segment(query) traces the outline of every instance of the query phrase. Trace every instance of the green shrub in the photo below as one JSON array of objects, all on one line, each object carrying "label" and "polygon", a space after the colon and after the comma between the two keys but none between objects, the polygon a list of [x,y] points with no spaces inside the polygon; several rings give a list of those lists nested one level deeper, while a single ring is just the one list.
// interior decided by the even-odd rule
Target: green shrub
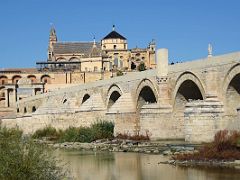
[{"label": "green shrub", "polygon": [[117,71],[116,75],[119,76],[123,76],[123,72],[121,70],[117,70]]},{"label": "green shrub", "polygon": [[94,140],[101,139],[109,138],[113,138],[114,126],[114,124],[113,123],[108,121],[98,120],[97,122],[91,125],[93,136]]},{"label": "green shrub", "polygon": [[77,141],[78,137],[78,128],[74,127],[70,127],[66,129],[67,130],[62,131],[62,135],[60,137],[59,141],[62,142],[73,142]]},{"label": "green shrub", "polygon": [[22,132],[17,129],[8,129],[0,127],[0,179],[18,179],[25,180],[34,179],[38,180],[39,179],[43,180],[54,179],[52,180],[62,179],[66,177],[66,173],[61,167],[57,166],[57,161],[52,154],[50,148],[49,150],[46,146],[37,144],[30,140],[22,137]]},{"label": "green shrub", "polygon": [[93,141],[94,139],[92,128],[86,127],[80,127],[78,130],[78,136],[77,141],[80,142],[88,142],[88,143]]},{"label": "green shrub", "polygon": [[143,62],[141,62],[138,67],[138,70],[141,71],[145,71],[146,69],[145,63]]},{"label": "green shrub", "polygon": [[38,130],[34,133],[32,137],[35,138],[41,138],[46,137],[50,140],[56,140],[62,142],[91,142],[95,140],[100,139],[113,138],[114,124],[111,122],[100,120],[99,120],[93,124],[89,127],[70,127],[65,130],[58,130],[58,131],[54,128],[49,126],[45,128]]},{"label": "green shrub", "polygon": [[32,136],[34,138],[40,139],[41,138],[45,137],[49,139],[50,140],[59,139],[57,138],[61,135],[60,134],[54,127],[48,126],[42,129],[37,130]]}]

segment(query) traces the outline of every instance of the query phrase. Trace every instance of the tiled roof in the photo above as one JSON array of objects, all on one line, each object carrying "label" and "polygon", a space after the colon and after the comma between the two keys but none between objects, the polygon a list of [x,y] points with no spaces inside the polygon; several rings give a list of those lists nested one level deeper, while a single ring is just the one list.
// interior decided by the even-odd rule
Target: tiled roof
[{"label": "tiled roof", "polygon": [[[93,46],[93,42],[58,42],[54,44],[53,45],[53,50],[54,54],[69,54],[80,53],[85,55],[86,56],[90,54],[92,50]],[[96,43],[97,48],[99,48],[100,50],[101,46],[100,43]]]},{"label": "tiled roof", "polygon": [[108,34],[108,35],[103,38],[104,39],[121,39],[126,40],[126,38],[121,35],[117,32],[113,30],[113,31]]},{"label": "tiled roof", "polygon": [[0,69],[1,74],[3,72],[10,72],[8,73],[12,72],[15,73],[19,72],[20,73],[32,73],[37,72],[37,69],[35,68],[3,68],[5,69]]}]

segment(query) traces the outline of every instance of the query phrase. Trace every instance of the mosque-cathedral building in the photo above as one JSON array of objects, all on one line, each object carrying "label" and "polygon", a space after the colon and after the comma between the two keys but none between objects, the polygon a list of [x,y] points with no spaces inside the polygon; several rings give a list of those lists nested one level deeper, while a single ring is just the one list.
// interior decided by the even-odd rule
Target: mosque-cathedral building
[{"label": "mosque-cathedral building", "polygon": [[150,69],[155,68],[156,64],[155,59],[155,52],[156,46],[154,41],[150,42],[147,48],[138,48],[128,49],[127,39],[116,31],[113,25],[113,30],[99,42],[94,41],[88,42],[59,42],[57,36],[56,31],[54,27],[51,28],[49,37],[48,56],[46,61],[40,61],[36,62],[36,68],[24,68],[4,69],[0,71],[0,107],[4,107],[7,108],[16,106],[16,104],[20,99],[38,94],[56,90],[65,87],[110,78],[115,76],[133,72],[139,70],[140,65],[144,66],[144,69]]}]

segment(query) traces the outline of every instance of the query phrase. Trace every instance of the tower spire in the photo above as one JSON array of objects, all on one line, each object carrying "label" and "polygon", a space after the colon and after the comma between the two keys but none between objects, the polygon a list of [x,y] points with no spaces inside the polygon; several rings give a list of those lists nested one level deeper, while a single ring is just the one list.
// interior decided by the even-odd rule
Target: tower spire
[{"label": "tower spire", "polygon": [[53,44],[57,42],[57,38],[56,31],[53,25],[53,23],[50,23],[51,28],[50,29],[49,39],[48,52],[48,60],[52,60],[53,58]]},{"label": "tower spire", "polygon": [[112,31],[115,31],[115,25],[113,23]]}]

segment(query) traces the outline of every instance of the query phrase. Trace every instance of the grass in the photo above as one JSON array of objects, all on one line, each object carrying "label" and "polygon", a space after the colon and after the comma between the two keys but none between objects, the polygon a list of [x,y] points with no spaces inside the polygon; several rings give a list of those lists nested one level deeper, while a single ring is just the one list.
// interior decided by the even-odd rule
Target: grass
[{"label": "grass", "polygon": [[220,131],[215,134],[214,141],[203,146],[199,151],[199,152],[192,154],[180,154],[173,157],[173,159],[183,161],[188,160],[205,161],[214,160],[218,161],[223,160],[229,161],[233,160],[240,159],[240,132],[236,131],[232,131],[225,130],[221,131]]},{"label": "grass", "polygon": [[49,140],[55,140],[61,142],[90,142],[94,141],[98,139],[109,139],[113,138],[114,124],[111,122],[100,120],[98,120],[98,121],[94,123],[89,127],[70,127],[65,130],[56,130],[54,127],[48,126],[42,129],[37,130],[32,136],[32,137],[36,139],[40,139],[45,138]]},{"label": "grass", "polygon": [[62,132],[59,132],[54,128],[50,126],[48,126],[44,128],[36,131],[32,136],[35,140],[36,139],[44,137],[48,138],[50,140],[58,139],[61,133]]},{"label": "grass", "polygon": [[45,180],[51,179],[54,180],[58,180],[66,178],[66,173],[61,167],[57,165],[58,161],[53,156],[50,149],[43,145],[39,145],[28,139],[22,137],[22,132],[17,129],[8,129],[0,127],[0,179],[4,180],[7,179],[17,179],[26,180],[33,179],[40,180],[38,179]]}]

